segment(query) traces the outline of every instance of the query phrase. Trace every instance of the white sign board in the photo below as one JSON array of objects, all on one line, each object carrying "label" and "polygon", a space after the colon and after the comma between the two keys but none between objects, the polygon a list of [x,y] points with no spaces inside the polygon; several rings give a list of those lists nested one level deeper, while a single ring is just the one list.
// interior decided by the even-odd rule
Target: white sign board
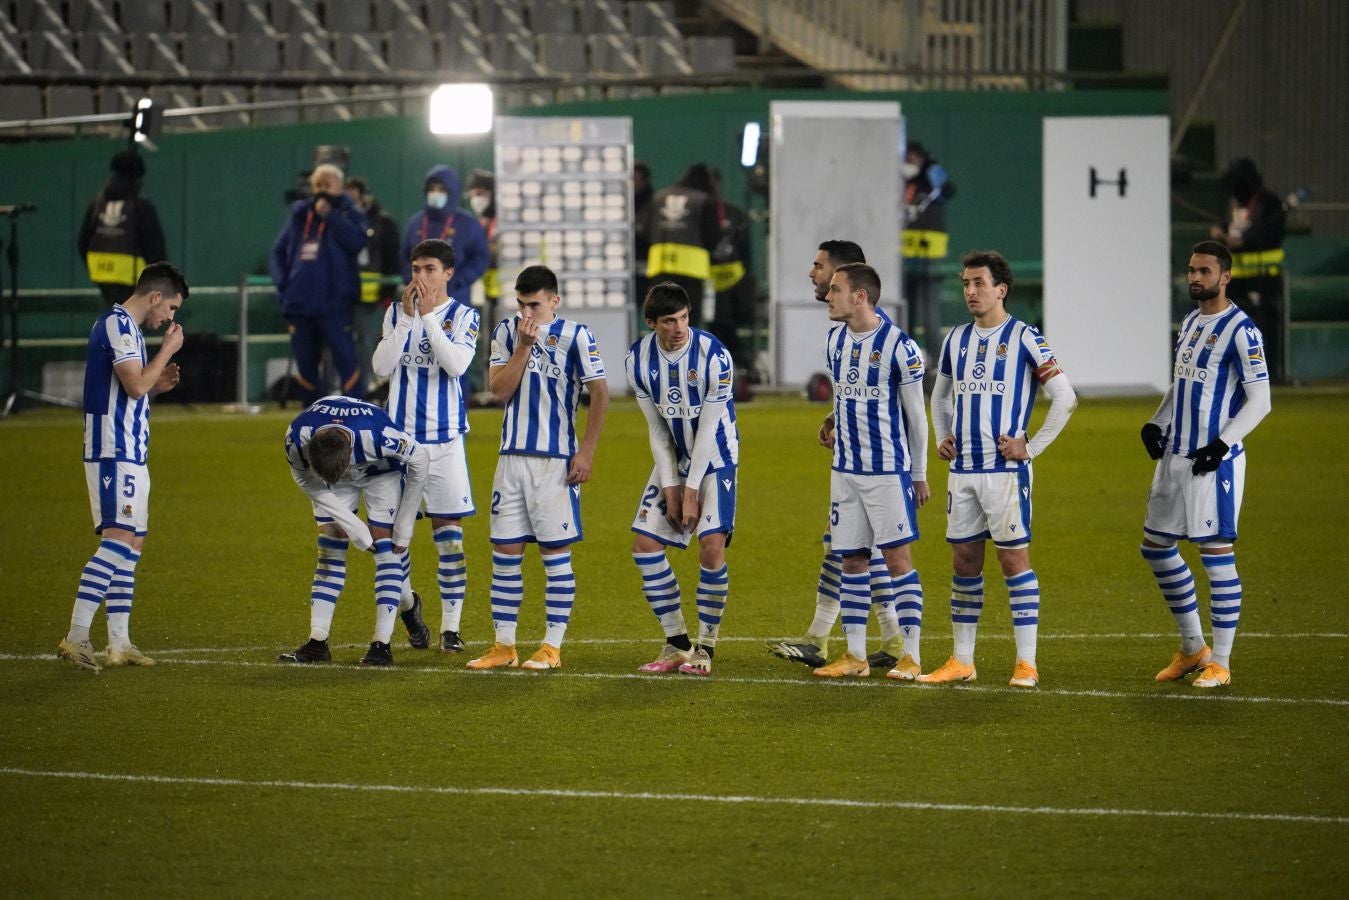
[{"label": "white sign board", "polygon": [[498,117],[495,130],[497,229],[501,299],[497,319],[516,314],[513,286],[520,270],[535,263],[549,266],[559,278],[560,316],[586,324],[594,336],[605,364],[611,393],[627,391],[623,363],[632,339],[633,223],[630,174],[632,165],[631,120],[625,117]]},{"label": "white sign board", "polygon": [[1171,381],[1168,120],[1158,117],[1045,118],[1043,125],[1044,333],[1074,387],[1086,395],[1163,393]]},{"label": "white sign board", "polygon": [[898,102],[798,102],[776,101],[770,105],[771,133],[769,269],[776,382],[788,386],[803,386],[812,374],[824,370],[824,342],[830,324],[824,305],[816,301],[808,275],[820,242],[835,239],[858,242],[882,282],[882,305],[893,310],[901,295],[899,252],[901,182],[900,171],[901,116]]}]

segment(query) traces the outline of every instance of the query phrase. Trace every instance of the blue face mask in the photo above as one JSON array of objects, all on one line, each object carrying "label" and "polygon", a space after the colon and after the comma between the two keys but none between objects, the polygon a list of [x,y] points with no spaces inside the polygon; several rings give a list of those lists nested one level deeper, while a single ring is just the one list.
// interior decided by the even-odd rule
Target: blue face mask
[{"label": "blue face mask", "polygon": [[439,210],[443,209],[447,206],[449,198],[448,193],[438,192],[428,192],[426,195],[426,203],[428,207]]}]

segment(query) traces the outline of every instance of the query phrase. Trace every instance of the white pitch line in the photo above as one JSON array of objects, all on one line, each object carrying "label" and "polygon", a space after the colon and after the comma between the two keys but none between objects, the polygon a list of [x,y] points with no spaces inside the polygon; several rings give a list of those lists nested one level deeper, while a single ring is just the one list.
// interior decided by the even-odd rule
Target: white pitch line
[{"label": "white pitch line", "polygon": [[991,804],[935,803],[912,801],[875,801],[838,798],[809,798],[722,794],[681,794],[641,791],[606,791],[536,788],[369,784],[174,776],[46,770],[0,767],[0,775],[40,778],[216,787],[273,788],[374,793],[530,797],[589,800],[650,801],[661,803],[690,801],[730,805],[775,805],[893,810],[1128,818],[1133,817],[1349,825],[1349,816],[1246,812],[1226,812],[1086,807],[1022,806]]},{"label": "white pitch line", "polygon": [[[710,679],[631,673],[553,671],[546,674],[515,669],[472,671],[457,666],[449,667],[398,664],[388,668],[374,668],[345,663],[299,665],[270,661],[173,658],[164,660],[164,664],[209,667],[282,669],[315,673],[352,670],[372,673],[372,677],[414,674],[477,678],[506,677],[560,679],[617,680],[687,685],[738,684],[781,686],[806,686],[819,689],[886,689],[933,697],[949,691],[1030,696],[1083,697],[1110,699],[1147,699],[1207,702],[1227,702],[1278,705],[1349,706],[1349,699],[1318,697],[1281,697],[1242,695],[1225,692],[1143,692],[1059,689],[1039,687],[1032,690],[1000,685],[935,685],[899,684],[883,679],[839,679],[715,676]],[[52,654],[17,655],[0,653],[0,661],[56,661]]]}]

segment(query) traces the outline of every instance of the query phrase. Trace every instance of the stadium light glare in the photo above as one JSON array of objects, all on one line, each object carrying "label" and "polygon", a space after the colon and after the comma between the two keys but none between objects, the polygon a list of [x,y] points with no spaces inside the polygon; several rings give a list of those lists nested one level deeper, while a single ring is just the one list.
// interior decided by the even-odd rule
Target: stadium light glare
[{"label": "stadium light glare", "polygon": [[761,128],[760,124],[756,122],[747,122],[742,132],[741,167],[750,168],[754,167],[757,163],[760,142]]},{"label": "stadium light glare", "polygon": [[158,106],[148,97],[143,97],[136,102],[132,116],[131,127],[133,144],[142,144],[152,150],[156,149],[152,140],[159,135],[162,123],[162,109]]},{"label": "stadium light glare", "polygon": [[491,131],[494,109],[494,99],[491,86],[481,83],[441,84],[429,97],[429,126],[431,133],[439,135],[474,135],[485,134]]}]

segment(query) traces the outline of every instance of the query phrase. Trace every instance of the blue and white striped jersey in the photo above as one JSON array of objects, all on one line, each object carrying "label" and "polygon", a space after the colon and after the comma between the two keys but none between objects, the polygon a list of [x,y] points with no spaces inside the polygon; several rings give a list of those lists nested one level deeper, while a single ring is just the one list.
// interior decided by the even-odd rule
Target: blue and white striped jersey
[{"label": "blue and white striped jersey", "polygon": [[286,432],[285,449],[289,464],[297,471],[307,471],[310,467],[307,449],[315,430],[329,426],[340,426],[352,436],[352,462],[343,480],[390,471],[401,471],[418,445],[410,436],[397,428],[384,410],[375,405],[343,396],[330,396],[318,400],[293,420]]},{"label": "blue and white striped jersey", "polygon": [[[606,373],[593,336],[585,325],[560,318],[541,328],[517,390],[505,407],[500,452],[570,459],[577,451],[575,417],[582,383],[606,377]],[[506,366],[517,345],[520,318],[513,316],[495,326],[492,339],[490,367]]]},{"label": "blue and white striped jersey", "polygon": [[[391,377],[386,407],[392,421],[422,444],[448,443],[469,430],[466,405],[461,393],[459,376],[451,376],[437,361],[425,328],[438,326],[451,343],[475,350],[480,324],[479,314],[473,307],[452,299],[425,316],[414,317],[397,365]],[[402,312],[399,303],[392,303],[386,317],[384,333],[389,335]]]},{"label": "blue and white striped jersey", "polygon": [[726,401],[726,407],[715,423],[716,439],[708,471],[738,464],[738,436],[733,397],[734,366],[729,353],[715,336],[693,327],[686,345],[671,353],[660,350],[655,333],[640,338],[632,347],[626,359],[627,379],[637,397],[649,399],[670,428],[680,475],[687,475],[704,400],[715,402]]},{"label": "blue and white striped jersey", "polygon": [[83,460],[88,461],[107,459],[146,464],[149,433],[149,398],[131,399],[114,370],[115,365],[135,359],[146,365],[148,359],[143,335],[139,326],[120,304],[102,314],[95,322],[89,338],[83,393],[84,433]]},{"label": "blue and white striped jersey", "polygon": [[999,436],[1025,437],[1038,386],[1061,372],[1053,353],[1042,335],[1032,326],[1009,316],[1005,322],[992,329],[979,329],[971,322],[953,328],[944,341],[939,361],[939,373],[953,380],[954,410],[953,425],[957,454],[950,471],[963,473],[1012,471],[1028,466],[1029,460],[1007,460],[996,449]]},{"label": "blue and white striped jersey", "polygon": [[893,474],[910,470],[912,462],[908,432],[901,404],[900,386],[923,379],[924,367],[921,354],[916,344],[902,329],[883,319],[877,328],[864,335],[853,334],[843,323],[831,328],[826,341],[826,365],[834,383],[835,440],[833,456],[833,470],[858,474]]},{"label": "blue and white striped jersey", "polygon": [[1244,405],[1246,400],[1244,385],[1269,380],[1261,332],[1244,312],[1233,303],[1222,313],[1202,317],[1196,309],[1183,319],[1175,351],[1172,419],[1170,426],[1170,449],[1173,454],[1187,454],[1218,439],[1222,430]]}]

